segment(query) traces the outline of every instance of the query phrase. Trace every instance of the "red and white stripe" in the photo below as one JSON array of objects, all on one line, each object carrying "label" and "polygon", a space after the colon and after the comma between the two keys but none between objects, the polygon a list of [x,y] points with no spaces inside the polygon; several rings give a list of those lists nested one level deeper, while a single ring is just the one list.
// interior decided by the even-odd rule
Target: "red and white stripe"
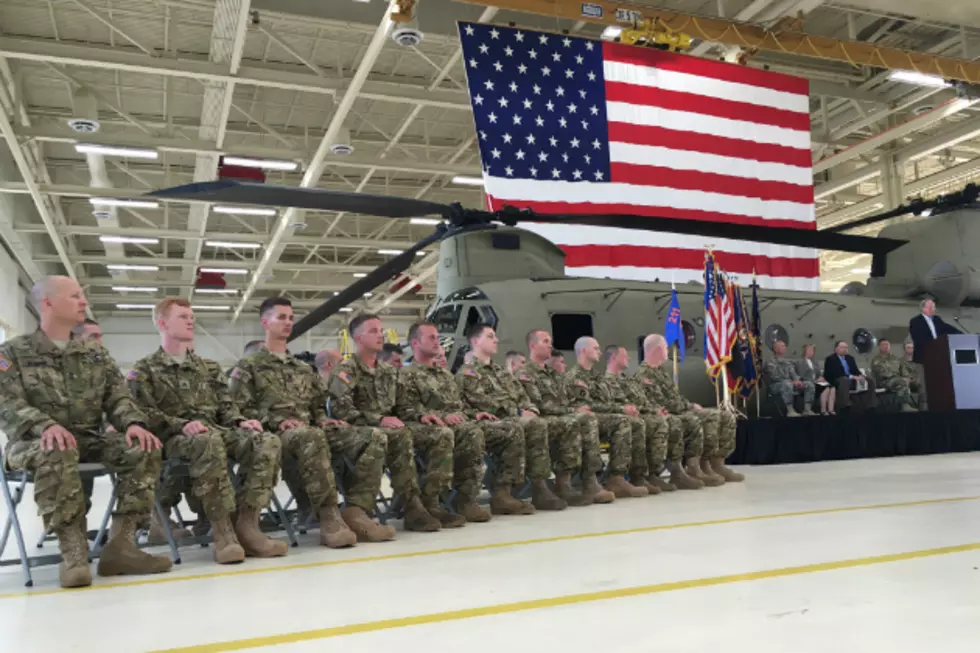
[{"label": "red and white stripe", "polygon": [[716,295],[706,311],[706,331],[707,348],[705,360],[707,368],[712,375],[716,374],[722,365],[731,360],[731,350],[736,335],[733,310],[726,291]]},{"label": "red and white stripe", "polygon": [[[604,67],[612,178],[605,183],[520,180],[489,176],[484,181],[491,209],[510,204],[545,213],[618,213],[811,229],[816,229],[811,166],[808,82],[799,78],[677,54],[604,43]],[[721,267],[743,284],[756,269],[760,286],[801,290],[819,289],[819,259],[815,250],[736,241],[705,242],[702,237],[630,231],[608,228],[529,225],[530,229],[552,240],[567,252],[566,264],[569,275],[686,282],[702,278],[704,246],[711,246]]]}]

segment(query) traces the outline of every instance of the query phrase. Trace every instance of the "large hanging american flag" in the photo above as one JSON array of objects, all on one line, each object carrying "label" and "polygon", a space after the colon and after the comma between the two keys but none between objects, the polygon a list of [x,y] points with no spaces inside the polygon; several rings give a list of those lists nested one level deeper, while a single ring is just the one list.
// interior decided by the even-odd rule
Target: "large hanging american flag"
[{"label": "large hanging american flag", "polygon": [[705,313],[705,342],[704,355],[708,374],[713,377],[719,376],[721,370],[731,359],[732,347],[736,338],[736,329],[734,311],[723,279],[713,253],[705,255],[703,276],[705,285],[704,301]]},{"label": "large hanging american flag", "polygon": [[[618,213],[815,229],[810,146],[808,82],[803,79],[651,49],[489,25],[460,23],[461,40],[483,165],[486,194],[491,210],[511,205],[546,213]],[[819,288],[819,264],[816,251],[804,248],[603,227],[531,224],[526,227],[557,243],[565,252],[569,275],[648,280],[700,281],[705,247],[712,247],[733,278],[747,284],[754,268],[763,287],[815,290]]]}]

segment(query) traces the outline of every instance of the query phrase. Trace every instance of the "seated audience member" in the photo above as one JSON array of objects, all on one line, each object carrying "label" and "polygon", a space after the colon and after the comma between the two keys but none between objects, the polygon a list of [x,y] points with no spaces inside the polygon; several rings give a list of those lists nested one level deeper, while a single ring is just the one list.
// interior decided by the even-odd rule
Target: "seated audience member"
[{"label": "seated audience member", "polygon": [[813,415],[812,406],[814,398],[815,386],[812,381],[805,381],[800,378],[792,361],[785,357],[786,345],[783,341],[776,341],[773,345],[773,358],[765,363],[764,374],[770,395],[781,398],[786,408],[788,417],[799,417],[794,405],[794,394],[799,391],[803,394],[804,404],[803,415]]},{"label": "seated audience member", "polygon": [[[876,407],[877,403],[874,379],[865,376],[858,366],[854,358],[848,354],[848,343],[842,340],[836,343],[835,351],[824,360],[824,376],[827,382],[836,389],[836,402],[843,408],[849,408],[852,402],[862,409],[871,409]],[[851,389],[856,391],[853,399],[851,395]]]},{"label": "seated audience member", "polygon": [[833,413],[836,389],[828,385],[824,377],[820,363],[815,360],[815,346],[811,343],[805,343],[803,349],[803,357],[794,363],[796,371],[801,380],[815,384],[815,391],[819,396],[821,414],[829,414]]},{"label": "seated audience member", "polygon": [[403,347],[394,343],[385,343],[378,355],[378,360],[387,363],[396,369],[401,369],[403,366]]},{"label": "seated audience member", "polygon": [[565,374],[567,370],[567,365],[564,357],[560,350],[556,349],[552,349],[551,355],[545,364],[552,368],[560,374]]},{"label": "seated audience member", "polygon": [[508,373],[514,375],[520,370],[525,367],[526,362],[526,358],[524,354],[518,351],[510,350],[505,355],[505,366]]},{"label": "seated audience member", "polygon": [[871,372],[877,386],[882,387],[894,393],[898,398],[903,412],[917,412],[911,403],[910,379],[902,376],[902,360],[890,352],[890,341],[883,339],[879,343],[879,352],[872,361]]}]

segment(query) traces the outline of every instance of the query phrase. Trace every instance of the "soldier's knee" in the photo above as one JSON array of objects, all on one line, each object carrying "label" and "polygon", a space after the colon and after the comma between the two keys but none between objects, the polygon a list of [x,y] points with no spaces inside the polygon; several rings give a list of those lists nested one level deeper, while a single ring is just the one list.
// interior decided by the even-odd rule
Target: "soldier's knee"
[{"label": "soldier's knee", "polygon": [[272,434],[263,432],[254,434],[255,450],[263,456],[278,458],[281,454],[282,446],[280,439]]},{"label": "soldier's knee", "polygon": [[383,449],[387,447],[388,441],[388,434],[384,429],[378,428],[371,428],[369,435],[369,440],[370,446],[377,447]]},{"label": "soldier's knee", "polygon": [[79,464],[79,451],[76,449],[68,449],[61,451],[55,449],[50,451],[46,451],[42,450],[37,465],[37,472],[43,471],[69,472],[77,469]]}]

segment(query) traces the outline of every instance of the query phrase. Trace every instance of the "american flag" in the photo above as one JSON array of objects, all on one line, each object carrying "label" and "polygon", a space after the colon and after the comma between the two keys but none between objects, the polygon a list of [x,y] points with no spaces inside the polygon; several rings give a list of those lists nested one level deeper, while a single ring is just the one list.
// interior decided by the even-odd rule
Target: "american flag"
[{"label": "american flag", "polygon": [[722,367],[731,360],[731,352],[736,336],[736,328],[734,314],[727,290],[713,253],[705,255],[704,272],[705,291],[704,295],[705,317],[705,347],[704,352],[706,367],[710,376],[715,377],[719,374]]},{"label": "american flag", "polygon": [[[460,23],[460,33],[483,166],[487,199],[491,211],[510,205],[547,213],[616,213],[815,229],[810,146],[808,81],[788,76],[651,49],[482,24]],[[561,246],[569,275],[645,280],[700,281],[705,247],[712,247],[735,279],[747,284],[755,268],[761,285],[773,288],[817,290],[820,264],[813,249],[691,236],[603,227],[531,224],[527,227]]]}]

